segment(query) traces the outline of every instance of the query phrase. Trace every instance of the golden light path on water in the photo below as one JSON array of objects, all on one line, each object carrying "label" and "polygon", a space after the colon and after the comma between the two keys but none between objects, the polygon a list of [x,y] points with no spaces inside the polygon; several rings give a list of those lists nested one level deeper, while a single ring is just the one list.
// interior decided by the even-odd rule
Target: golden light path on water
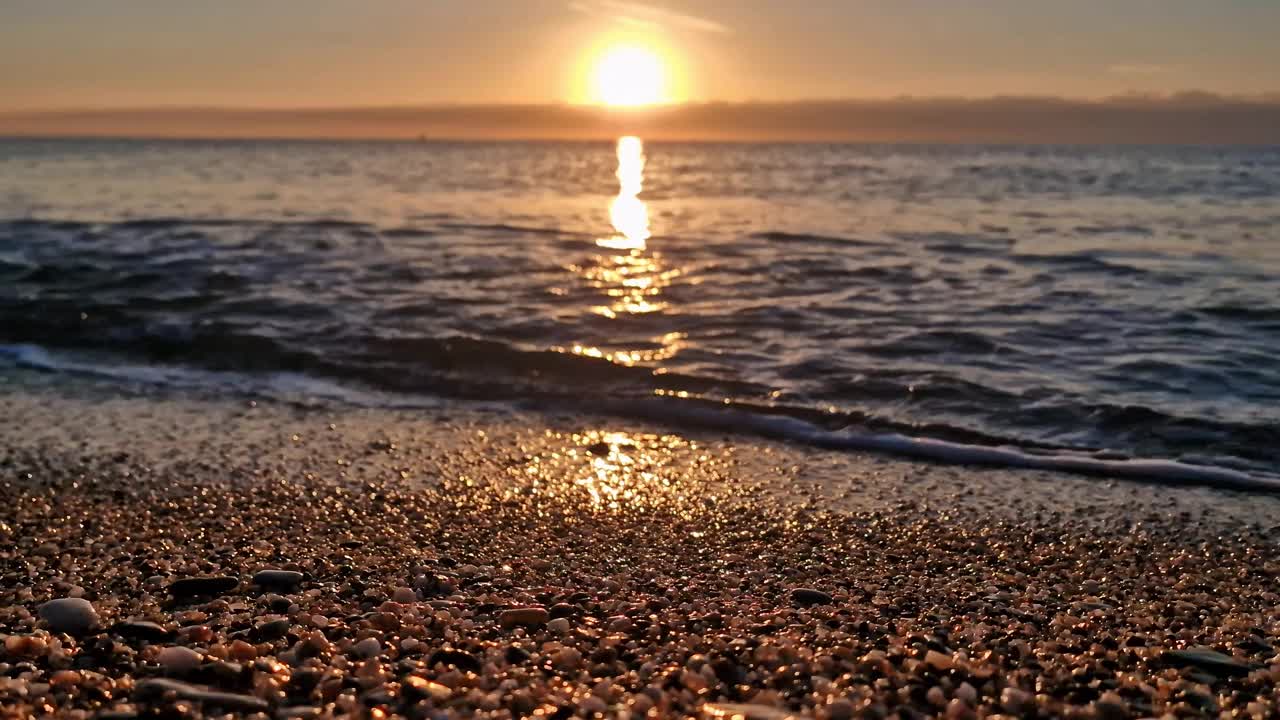
[{"label": "golden light path on water", "polygon": [[619,183],[619,193],[610,206],[610,217],[612,225],[620,235],[597,240],[598,245],[605,248],[620,250],[645,250],[650,234],[647,206],[638,198],[643,189],[643,174],[645,163],[643,143],[638,137],[626,136],[619,139],[617,146],[618,169],[616,173]]},{"label": "golden light path on water", "polygon": [[[588,308],[590,312],[621,322],[630,317],[667,312],[670,305],[662,299],[663,292],[683,271],[665,266],[661,254],[648,248],[652,236],[647,205],[640,197],[644,187],[645,154],[642,139],[625,135],[616,144],[618,192],[609,205],[609,220],[616,234],[596,239],[596,245],[607,253],[593,258],[594,262],[569,266],[583,281],[609,299],[607,303]],[[535,475],[561,465],[574,480],[575,489],[595,509],[612,512],[678,503],[683,491],[670,472],[678,449],[697,451],[697,446],[677,437],[622,433],[600,429],[573,436],[573,440],[584,448],[537,457],[525,471]],[[602,348],[580,343],[559,350],[628,366],[662,361],[679,353],[686,336],[683,332],[672,331],[651,339],[643,348]]]},{"label": "golden light path on water", "polygon": [[[634,136],[624,136],[618,140],[616,148],[619,191],[609,205],[609,217],[616,234],[596,239],[597,246],[614,253],[598,258],[594,264],[570,266],[572,270],[608,299],[607,303],[590,308],[591,312],[613,319],[663,312],[670,306],[662,298],[663,290],[682,274],[682,269],[665,267],[661,254],[649,249],[649,241],[652,237],[647,204],[639,197],[643,191],[646,161],[643,140]],[[669,332],[655,338],[643,349],[606,349],[585,345],[576,345],[562,350],[585,356],[602,358],[623,365],[660,361],[674,356],[679,350],[685,337],[682,332]]]}]

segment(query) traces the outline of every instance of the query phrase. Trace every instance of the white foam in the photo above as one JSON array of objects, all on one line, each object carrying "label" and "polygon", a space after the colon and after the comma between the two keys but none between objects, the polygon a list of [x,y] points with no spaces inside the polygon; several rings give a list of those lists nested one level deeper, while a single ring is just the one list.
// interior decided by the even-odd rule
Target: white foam
[{"label": "white foam", "polygon": [[1194,464],[1172,460],[1103,458],[1072,452],[1032,453],[1015,447],[974,445],[893,433],[877,433],[853,429],[827,430],[797,418],[737,412],[706,407],[677,407],[665,402],[661,412],[645,412],[649,416],[669,415],[702,425],[727,430],[752,433],[777,439],[808,444],[829,449],[878,452],[947,463],[1047,470],[1179,484],[1198,484],[1237,490],[1280,492],[1280,478],[1223,467]]},{"label": "white foam", "polygon": [[[1234,468],[1158,459],[1120,459],[1068,452],[1034,453],[1011,446],[984,446],[892,433],[876,433],[853,429],[827,430],[797,418],[746,412],[652,397],[649,401],[603,402],[594,409],[626,417],[640,416],[660,422],[703,426],[731,432],[742,432],[830,449],[877,452],[946,463],[1057,471],[1178,484],[1195,484],[1249,491],[1280,492],[1280,477],[1248,472]],[[234,373],[148,365],[95,363],[53,353],[33,344],[0,345],[0,358],[7,358],[19,367],[103,377],[151,385],[211,389],[231,387],[239,391],[286,401],[329,400],[362,407],[437,408],[442,400],[361,390],[323,379],[292,373],[278,373],[257,377]]]}]

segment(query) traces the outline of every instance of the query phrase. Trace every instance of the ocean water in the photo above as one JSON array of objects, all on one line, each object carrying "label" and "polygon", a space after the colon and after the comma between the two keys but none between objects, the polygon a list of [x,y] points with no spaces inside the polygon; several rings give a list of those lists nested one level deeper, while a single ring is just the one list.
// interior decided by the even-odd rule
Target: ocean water
[{"label": "ocean water", "polygon": [[314,386],[395,403],[431,397],[537,404],[752,431],[825,446],[881,449],[938,458],[1271,487],[1280,469],[1280,148],[1176,148],[661,144],[628,137],[618,143],[248,142],[0,140],[0,354],[6,363],[164,380],[196,376],[230,387],[288,378],[291,391]]}]

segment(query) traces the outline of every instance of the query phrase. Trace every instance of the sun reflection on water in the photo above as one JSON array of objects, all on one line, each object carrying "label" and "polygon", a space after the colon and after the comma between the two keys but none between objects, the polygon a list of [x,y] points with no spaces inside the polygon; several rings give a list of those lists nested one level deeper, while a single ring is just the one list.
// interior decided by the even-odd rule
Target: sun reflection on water
[{"label": "sun reflection on water", "polygon": [[[634,136],[624,136],[616,143],[618,193],[609,206],[609,215],[615,234],[597,239],[596,245],[613,253],[595,258],[595,262],[569,266],[571,270],[607,299],[606,303],[591,307],[589,311],[610,319],[661,313],[670,306],[662,297],[664,290],[684,273],[680,268],[665,267],[662,255],[647,247],[652,236],[647,205],[640,197],[643,190],[646,161],[643,140]],[[686,337],[685,333],[669,332],[651,339],[652,344],[644,348],[609,350],[582,344],[555,349],[585,356],[603,358],[626,366],[669,359],[679,352]]]},{"label": "sun reflection on water", "polygon": [[663,269],[658,254],[647,252],[647,242],[651,236],[647,205],[638,197],[643,189],[643,175],[646,161],[642,139],[626,135],[618,140],[616,150],[618,165],[616,173],[619,183],[619,192],[610,205],[610,220],[618,234],[596,240],[598,246],[620,252],[594,267],[582,269],[583,276],[612,300],[611,304],[593,309],[599,314],[612,318],[622,315],[639,315],[662,311],[667,305],[657,299],[662,289],[681,273],[677,270]]},{"label": "sun reflection on water", "polygon": [[624,136],[618,140],[617,149],[618,168],[616,174],[619,181],[619,193],[610,205],[610,218],[613,226],[620,235],[597,240],[597,244],[606,248],[620,250],[644,250],[650,235],[647,205],[638,198],[643,189],[643,175],[645,160],[642,139],[632,136]]}]

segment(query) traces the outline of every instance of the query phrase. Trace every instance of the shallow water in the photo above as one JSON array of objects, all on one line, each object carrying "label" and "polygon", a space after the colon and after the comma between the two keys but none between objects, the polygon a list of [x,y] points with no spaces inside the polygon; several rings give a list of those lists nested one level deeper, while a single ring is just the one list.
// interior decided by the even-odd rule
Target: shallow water
[{"label": "shallow water", "polygon": [[208,378],[301,376],[398,399],[426,395],[563,404],[754,430],[837,446],[866,446],[997,463],[1042,462],[1045,457],[1105,464],[1131,458],[1185,463],[1127,463],[1134,473],[1183,478],[1186,466],[1230,468],[1261,478],[1280,470],[1280,149],[983,147],[648,144],[73,141],[0,140],[0,338],[10,362],[67,368],[153,367],[217,371]]}]

